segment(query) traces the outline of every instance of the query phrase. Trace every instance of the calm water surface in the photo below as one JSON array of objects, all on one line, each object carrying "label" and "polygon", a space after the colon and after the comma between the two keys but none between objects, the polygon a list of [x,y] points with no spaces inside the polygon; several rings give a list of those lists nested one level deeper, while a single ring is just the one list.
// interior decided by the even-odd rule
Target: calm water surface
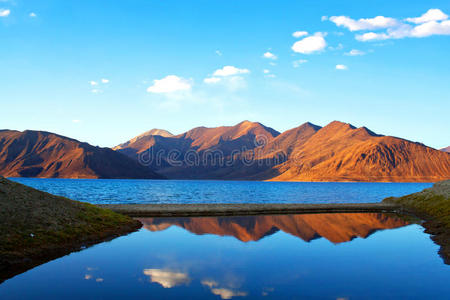
[{"label": "calm water surface", "polygon": [[238,181],[192,181],[170,180],[135,180],[59,179],[12,178],[16,181],[50,193],[67,197],[77,200],[100,204],[123,203],[260,203],[337,203],[378,202],[389,196],[400,196],[419,191],[433,185],[428,183],[313,183],[291,182],[260,182]]},{"label": "calm water surface", "polygon": [[118,299],[123,298],[158,299],[396,299],[448,299],[450,292],[450,269],[437,254],[438,248],[418,224],[410,224],[394,215],[360,214],[330,214],[242,217],[176,218],[143,218],[144,227],[139,231],[58,259],[37,267],[0,284],[0,299]]}]

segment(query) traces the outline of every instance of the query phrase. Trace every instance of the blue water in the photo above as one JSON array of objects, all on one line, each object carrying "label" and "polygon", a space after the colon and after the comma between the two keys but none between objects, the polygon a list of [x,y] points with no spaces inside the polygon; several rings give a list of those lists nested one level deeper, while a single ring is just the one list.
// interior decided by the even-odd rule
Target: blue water
[{"label": "blue water", "polygon": [[[296,227],[299,231],[298,236],[279,230],[272,230],[255,241],[243,242],[233,236],[221,236],[213,234],[194,234],[182,227],[189,225],[185,219],[183,226],[171,225],[180,221],[176,219],[167,220],[148,219],[146,223],[148,228],[52,261],[6,281],[0,285],[0,299],[208,299],[447,299],[450,294],[450,269],[437,254],[439,247],[432,242],[421,226],[415,224],[375,232],[367,236],[355,237],[345,242],[333,243],[319,235],[311,235],[313,239],[299,238],[302,234],[308,235],[310,228],[299,222]],[[221,225],[219,229],[230,230],[239,226],[257,230],[258,217],[240,217],[228,222],[224,217],[214,223]],[[374,229],[363,222],[350,227],[357,231]],[[330,227],[323,234],[329,237],[341,236]],[[321,215],[308,216],[309,224],[322,224],[313,220]],[[282,219],[278,224],[287,224]]]},{"label": "blue water", "polygon": [[429,183],[336,183],[272,182],[236,181],[204,181],[166,180],[116,180],[84,179],[48,179],[26,178],[12,178],[13,180],[50,193],[67,197],[76,200],[99,204],[128,203],[240,203],[244,202],[251,203],[337,203],[378,202],[389,196],[400,196],[419,191],[433,185]]}]

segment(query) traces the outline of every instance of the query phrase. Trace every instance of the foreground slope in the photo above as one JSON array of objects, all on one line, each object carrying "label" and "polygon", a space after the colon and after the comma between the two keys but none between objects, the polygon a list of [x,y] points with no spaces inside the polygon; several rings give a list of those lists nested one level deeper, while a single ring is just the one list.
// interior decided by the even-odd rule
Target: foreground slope
[{"label": "foreground slope", "polygon": [[162,178],[156,173],[121,154],[108,148],[95,147],[75,140],[48,132],[27,130],[22,132],[18,131],[2,130],[0,134],[0,174],[6,177],[41,177],[48,178],[52,177],[67,178]]},{"label": "foreground slope", "polygon": [[441,246],[440,253],[446,263],[450,265],[450,180],[438,182],[431,187],[422,191],[401,197],[392,197],[384,199],[383,202],[394,203],[402,206],[405,211],[412,213],[426,220],[426,221],[423,225],[426,229],[427,232],[433,235],[433,240]]},{"label": "foreground slope", "polygon": [[0,282],[5,279],[43,262],[69,253],[80,248],[115,236],[133,231],[140,227],[140,223],[130,218],[96,206],[45,193],[0,177]]}]

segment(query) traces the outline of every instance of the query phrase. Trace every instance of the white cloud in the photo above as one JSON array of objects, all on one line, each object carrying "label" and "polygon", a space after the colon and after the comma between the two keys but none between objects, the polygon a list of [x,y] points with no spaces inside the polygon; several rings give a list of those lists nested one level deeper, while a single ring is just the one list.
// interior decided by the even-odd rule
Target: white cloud
[{"label": "white cloud", "polygon": [[220,50],[216,50],[215,52],[218,56],[222,56],[222,52]]},{"label": "white cloud", "polygon": [[293,37],[298,38],[308,35],[308,32],[306,31],[295,31],[292,35]]},{"label": "white cloud", "polygon": [[217,83],[221,81],[221,78],[215,77],[208,77],[210,78],[206,78],[202,81],[205,81],[203,82],[209,84],[213,84]]},{"label": "white cloud", "polygon": [[[430,9],[419,17],[407,18],[405,20],[406,22],[413,23],[413,25],[400,21],[396,19],[382,16],[378,16],[374,18],[370,18],[355,20],[346,16],[333,16],[328,19],[333,22],[338,26],[345,27],[351,31],[369,31],[362,34],[358,34],[354,37],[360,41],[368,41],[381,40],[409,38],[421,38],[436,35],[450,35],[450,20],[447,19],[450,17],[439,9]],[[385,32],[373,32],[378,29],[385,29]]]},{"label": "white cloud", "polygon": [[419,24],[420,24],[432,21],[440,21],[448,19],[448,16],[439,9],[430,9],[420,17],[412,18],[406,18],[405,20],[412,23]]},{"label": "white cloud", "polygon": [[29,14],[29,17],[33,17],[31,18],[37,17],[36,13],[32,12]]},{"label": "white cloud", "polygon": [[82,121],[78,119],[75,119],[71,121],[74,123],[79,123]]},{"label": "white cloud", "polygon": [[371,32],[365,33],[361,35],[356,35],[356,39],[360,41],[370,41],[379,40],[396,39],[400,39],[408,37],[413,38],[421,38],[430,36],[435,35],[450,35],[450,20],[440,22],[432,21],[418,25],[414,26],[407,24],[403,24],[396,28],[390,28],[385,32],[379,33]]},{"label": "white cloud", "polygon": [[188,274],[180,272],[175,272],[159,269],[144,269],[143,272],[145,275],[149,276],[151,281],[159,284],[165,288],[171,288],[178,285],[189,283],[190,281]]},{"label": "white cloud", "polygon": [[267,52],[263,54],[263,57],[266,58],[274,60],[276,60],[278,57],[274,54],[270,52]]},{"label": "white cloud", "polygon": [[102,90],[98,89],[93,89],[90,91],[94,94],[99,94],[103,92]]},{"label": "white cloud", "polygon": [[221,69],[216,70],[213,74],[213,76],[222,76],[222,77],[235,75],[240,74],[244,74],[249,73],[251,72],[247,69],[240,69],[233,66],[225,66]]},{"label": "white cloud", "polygon": [[266,69],[265,70],[264,68],[263,73],[266,74],[270,73],[270,70]]},{"label": "white cloud", "polygon": [[298,60],[293,61],[293,67],[296,68],[300,67],[303,64],[309,61],[304,59],[300,59]]},{"label": "white cloud", "polygon": [[325,21],[329,19],[328,16],[322,16],[321,19],[321,21]]},{"label": "white cloud", "polygon": [[440,22],[432,21],[416,26],[411,32],[411,36],[414,37],[425,37],[433,35],[450,35],[450,21],[448,20]]},{"label": "white cloud", "polygon": [[382,16],[378,16],[374,18],[364,18],[357,20],[351,18],[346,16],[333,16],[329,18],[329,20],[339,26],[345,27],[352,31],[367,30],[371,30],[391,27],[395,26],[399,23],[396,19]]},{"label": "white cloud", "polygon": [[103,78],[102,77],[101,82],[105,84],[109,83],[109,79]]},{"label": "white cloud", "polygon": [[311,36],[306,37],[299,41],[293,44],[292,49],[295,52],[305,54],[310,54],[316,52],[322,51],[326,46],[327,44],[324,38],[324,34],[319,32],[318,32]]},{"label": "white cloud", "polygon": [[89,83],[91,84],[89,85],[96,86],[98,85],[98,82],[94,81],[90,81]]},{"label": "white cloud", "polygon": [[338,70],[346,70],[349,68],[345,65],[341,64],[337,64],[335,68]]},{"label": "white cloud", "polygon": [[5,17],[9,16],[11,11],[8,9],[0,9],[0,17]]},{"label": "white cloud", "polygon": [[162,93],[160,94],[168,93],[172,93],[182,91],[187,91],[191,89],[192,85],[191,81],[174,75],[169,75],[161,79],[153,81],[153,85],[147,88],[147,92],[154,93]]},{"label": "white cloud", "polygon": [[346,53],[345,54],[345,55],[350,56],[361,56],[366,54],[365,52],[360,50],[354,49],[352,49],[352,50]]}]

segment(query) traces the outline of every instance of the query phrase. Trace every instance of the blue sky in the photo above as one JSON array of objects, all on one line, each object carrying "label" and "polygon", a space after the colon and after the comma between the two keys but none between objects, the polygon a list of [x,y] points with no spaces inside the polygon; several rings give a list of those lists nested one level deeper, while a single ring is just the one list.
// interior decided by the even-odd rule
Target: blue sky
[{"label": "blue sky", "polygon": [[450,109],[450,1],[338,1],[114,1],[0,0],[0,98],[2,109],[0,128],[47,130],[102,146],[113,146],[152,128],[164,128],[176,134],[197,126],[232,125],[246,119],[260,122],[279,131],[295,127],[307,121],[323,126],[334,120],[349,122],[356,126],[365,126],[378,133],[402,137],[438,148],[449,146]]}]

